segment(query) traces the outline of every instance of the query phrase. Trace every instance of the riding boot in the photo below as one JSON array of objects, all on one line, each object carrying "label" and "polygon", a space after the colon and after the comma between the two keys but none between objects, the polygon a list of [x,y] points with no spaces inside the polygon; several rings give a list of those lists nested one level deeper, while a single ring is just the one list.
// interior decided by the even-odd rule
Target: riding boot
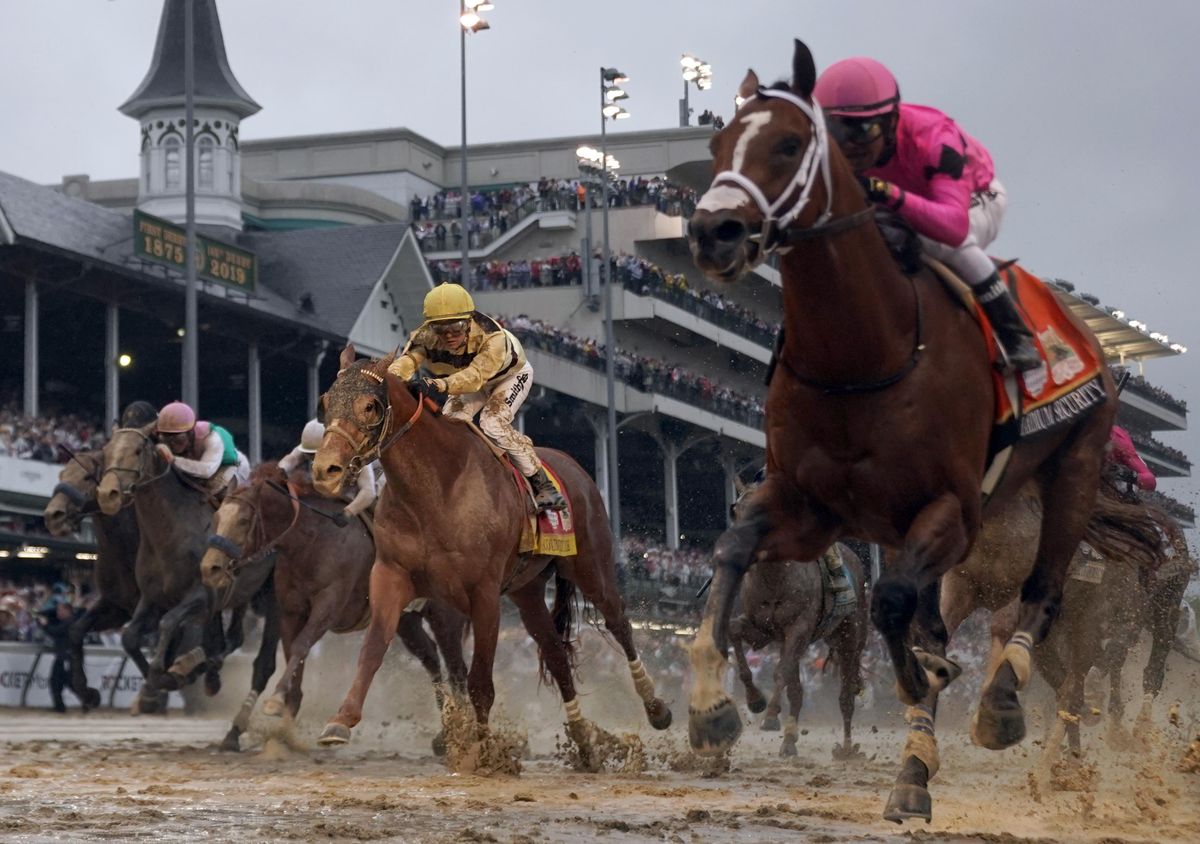
[{"label": "riding boot", "polygon": [[562,511],[567,509],[567,501],[554,485],[543,467],[539,467],[533,475],[527,476],[534,494],[535,504],[539,512],[545,510]]},{"label": "riding boot", "polygon": [[832,594],[835,610],[847,607],[854,604],[856,600],[854,589],[845,563],[838,547],[835,543],[829,547],[821,556],[821,563],[825,566],[829,576],[829,588]]},{"label": "riding boot", "polygon": [[1032,334],[1017,310],[1007,288],[995,271],[987,280],[973,286],[972,290],[993,328],[1011,366],[1019,372],[1035,369],[1041,365],[1041,359]]}]

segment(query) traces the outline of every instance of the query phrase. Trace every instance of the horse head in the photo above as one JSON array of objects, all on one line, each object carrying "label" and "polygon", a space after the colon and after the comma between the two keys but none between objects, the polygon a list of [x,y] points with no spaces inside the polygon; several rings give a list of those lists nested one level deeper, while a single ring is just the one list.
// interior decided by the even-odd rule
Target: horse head
[{"label": "horse head", "polygon": [[207,587],[219,591],[227,589],[231,584],[235,574],[235,562],[254,550],[250,547],[253,540],[254,527],[261,526],[262,519],[258,504],[263,483],[252,483],[239,487],[235,478],[229,491],[213,516],[213,529],[206,542],[207,547],[200,562],[201,579]]},{"label": "horse head", "polygon": [[73,454],[70,461],[64,465],[59,474],[59,480],[44,510],[43,520],[51,535],[58,537],[66,536],[78,530],[84,516],[95,509],[97,489],[103,464],[103,452],[98,450]]},{"label": "horse head", "polygon": [[139,483],[153,479],[169,470],[169,465],[156,453],[154,440],[155,422],[139,428],[118,428],[113,431],[110,441],[104,448],[104,468],[95,494],[101,510],[106,515],[113,516],[131,501],[135,488]]},{"label": "horse head", "polygon": [[377,457],[396,426],[393,414],[403,414],[415,405],[419,409],[420,403],[397,378],[388,374],[387,369],[395,358],[394,353],[382,359],[357,360],[353,345],[349,343],[341,353],[339,371],[333,385],[321,398],[319,410],[327,430],[313,461],[312,474],[314,487],[323,495],[335,497],[356,480],[359,471]]},{"label": "horse head", "polygon": [[[817,76],[812,54],[803,42],[795,41],[792,81],[764,88],[752,69],[738,88],[742,104],[728,126],[715,134],[710,144],[715,175],[708,191],[701,197],[687,226],[694,262],[710,279],[733,282],[787,242],[789,230],[819,230],[833,214],[834,183],[854,176],[828,138],[822,112],[811,96]],[[862,205],[861,191],[849,191]]]}]

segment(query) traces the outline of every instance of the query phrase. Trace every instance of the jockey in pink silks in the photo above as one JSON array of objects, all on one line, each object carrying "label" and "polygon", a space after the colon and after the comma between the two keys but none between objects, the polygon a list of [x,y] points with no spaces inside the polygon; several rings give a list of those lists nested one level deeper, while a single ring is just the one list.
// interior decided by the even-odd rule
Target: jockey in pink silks
[{"label": "jockey in pink silks", "polygon": [[1156,478],[1138,454],[1130,436],[1123,428],[1114,425],[1111,430],[1108,458],[1111,462],[1129,469],[1136,478],[1136,484],[1141,490],[1152,491],[1156,489]]},{"label": "jockey in pink silks", "polygon": [[921,237],[925,252],[951,266],[970,286],[993,327],[1011,365],[1021,372],[1040,366],[1039,353],[1002,280],[984,249],[997,237],[1006,206],[1006,192],[995,176],[992,159],[986,149],[942,112],[930,107],[901,103],[897,81],[885,66],[871,58],[857,57],[838,62],[826,69],[817,81],[813,95],[826,115],[829,132],[866,186],[868,199],[899,214]]}]

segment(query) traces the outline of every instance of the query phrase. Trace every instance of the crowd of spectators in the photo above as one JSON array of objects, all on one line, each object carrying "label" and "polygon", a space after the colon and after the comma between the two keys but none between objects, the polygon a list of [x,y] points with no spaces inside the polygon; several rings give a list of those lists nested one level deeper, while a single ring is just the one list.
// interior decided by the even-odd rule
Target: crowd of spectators
[{"label": "crowd of spectators", "polygon": [[80,610],[86,602],[83,597],[77,594],[74,586],[63,582],[53,582],[43,579],[18,582],[5,578],[0,580],[0,641],[31,642],[48,644],[48,640],[40,623],[54,615],[59,604],[65,603]]},{"label": "crowd of spectators", "polygon": [[698,118],[698,124],[702,126],[712,126],[714,130],[720,130],[724,128],[725,124],[723,118],[709,110],[704,110]]},{"label": "crowd of spectators", "polygon": [[[543,179],[526,185],[473,190],[470,195],[464,219],[461,191],[449,190],[425,196],[414,195],[409,204],[411,222],[420,247],[425,251],[459,250],[466,236],[470,249],[484,248],[530,214],[558,210],[579,211],[586,205],[589,182],[577,179]],[[609,194],[609,207],[654,206],[662,213],[674,216],[690,216],[695,209],[696,193],[692,189],[677,185],[662,177],[612,179]],[[596,199],[593,186],[593,205],[601,200]]]},{"label": "crowd of spectators", "polygon": [[[739,392],[674,363],[617,348],[615,356],[615,373],[617,378],[638,390],[669,396],[755,428],[762,428],[765,407],[759,397]],[[500,319],[527,347],[539,349],[600,371],[605,369],[605,347],[594,339],[581,337],[567,330],[524,315]]]},{"label": "crowd of spectators", "polygon": [[47,463],[64,463],[70,458],[66,448],[75,451],[97,448],[103,446],[103,435],[99,430],[99,426],[75,414],[27,416],[21,413],[18,403],[10,402],[0,406],[0,456],[39,461]]},{"label": "crowd of spectators", "polygon": [[[768,347],[772,347],[780,327],[779,323],[769,323],[755,313],[713,290],[691,287],[685,274],[668,273],[647,259],[622,253],[611,257],[611,267],[614,279],[629,291],[640,296],[650,296],[675,305],[703,319]],[[566,255],[530,260],[489,261],[473,263],[471,289],[478,291],[511,290],[540,287],[582,285],[584,273],[584,261],[576,251]],[[436,283],[459,282],[461,275],[459,260],[429,261],[430,272]],[[601,259],[597,253],[592,260],[593,270],[598,276]]]},{"label": "crowd of spectators", "polygon": [[1124,426],[1130,434],[1137,448],[1160,457],[1190,466],[1191,462],[1184,452],[1176,448],[1167,445],[1154,438],[1150,431],[1137,426],[1125,424]]},{"label": "crowd of spectators", "polygon": [[625,535],[621,540],[621,548],[627,576],[633,579],[680,586],[698,586],[703,584],[711,572],[710,552],[693,549],[669,549],[657,542],[634,536]]},{"label": "crowd of spectators", "polygon": [[1129,378],[1126,388],[1149,395],[1161,403],[1182,413],[1186,413],[1187,407],[1187,401],[1175,397],[1165,390],[1151,384],[1141,375],[1136,375]]}]

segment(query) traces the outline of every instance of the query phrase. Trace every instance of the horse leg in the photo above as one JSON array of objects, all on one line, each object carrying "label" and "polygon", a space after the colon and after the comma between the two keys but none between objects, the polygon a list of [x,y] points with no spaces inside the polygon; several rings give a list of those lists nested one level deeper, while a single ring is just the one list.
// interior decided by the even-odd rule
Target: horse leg
[{"label": "horse leg", "polygon": [[747,706],[752,713],[760,713],[766,708],[766,699],[756,685],[749,665],[745,655],[745,649],[743,639],[743,626],[746,622],[745,616],[740,616],[730,621],[729,635],[738,675],[745,689]]},{"label": "horse leg", "polygon": [[[397,634],[405,646],[418,660],[430,676],[435,696],[435,702],[440,716],[444,706],[442,667],[435,641],[424,631],[422,615],[417,612],[402,612],[398,625]],[[443,731],[439,729],[432,742],[434,756],[444,756],[446,749]]]},{"label": "horse leg", "polygon": [[[312,600],[307,618],[291,614],[285,615],[281,621],[281,637],[284,643],[286,663],[284,670],[271,695],[264,700],[262,709],[264,716],[281,717],[286,709],[295,715],[300,702],[299,679],[306,659],[313,645],[322,638],[335,622],[343,599],[342,586],[335,584],[319,592]],[[293,685],[297,687],[294,708],[289,705]]]},{"label": "horse leg", "polygon": [[247,729],[255,705],[276,667],[276,654],[280,637],[280,610],[278,604],[274,599],[267,603],[263,619],[263,628],[260,647],[253,664],[251,688],[222,743],[221,750],[236,751],[240,750],[240,737]]},{"label": "horse leg", "polygon": [[1148,591],[1147,624],[1151,637],[1151,648],[1148,660],[1143,672],[1143,688],[1144,700],[1149,702],[1157,698],[1164,682],[1167,657],[1174,641],[1182,597],[1187,585],[1187,579],[1177,578],[1163,583],[1154,583]]},{"label": "horse leg", "polygon": [[132,617],[122,632],[122,646],[126,653],[138,668],[142,678],[142,684],[131,708],[131,714],[155,713],[166,708],[166,692],[161,690],[155,682],[155,675],[151,672],[148,660],[141,650],[141,642],[150,630],[157,625],[161,612],[142,597]]},{"label": "horse leg", "polygon": [[[760,726],[760,730],[777,732],[782,729],[780,718],[782,710],[782,698],[785,687],[782,662],[777,656],[772,676],[772,691],[768,701],[763,720]],[[781,639],[778,646],[781,654],[783,643]]]},{"label": "horse leg", "polygon": [[786,634],[780,653],[779,672],[780,685],[788,691],[789,713],[783,723],[783,738],[779,753],[780,757],[792,757],[797,755],[798,729],[798,719],[801,713],[803,704],[803,687],[800,675],[799,661],[810,643],[811,627],[807,619],[802,618],[791,625]]},{"label": "horse leg", "polygon": [[72,624],[69,630],[71,681],[71,689],[83,704],[84,711],[100,706],[101,700],[100,692],[96,689],[88,686],[84,665],[83,642],[88,633],[94,630],[104,631],[118,627],[129,618],[129,613],[106,596],[101,596],[97,603],[87,610],[79,620]]},{"label": "horse leg", "polygon": [[769,500],[772,493],[769,479],[743,500],[742,518],[720,536],[714,547],[712,561],[714,572],[700,627],[691,648],[690,657],[694,680],[689,703],[689,740],[692,747],[702,753],[716,755],[726,752],[740,736],[742,726],[736,707],[724,688],[727,665],[729,619],[742,578],[753,561],[752,556],[770,530]]},{"label": "horse leg", "polygon": [[500,611],[500,596],[495,584],[477,586],[470,598],[470,613],[474,639],[473,659],[468,674],[467,687],[469,696],[475,712],[478,726],[482,730],[486,730],[491,707],[494,702],[495,692],[492,674],[499,631]]},{"label": "horse leg", "polygon": [[[207,659],[203,645],[196,641],[190,625],[194,618],[205,618],[209,604],[208,589],[202,584],[196,584],[184,597],[180,603],[164,615],[159,626],[159,640],[151,664],[152,670],[162,676],[160,683],[166,688],[178,689],[185,684],[190,674]],[[167,670],[165,664],[169,651],[182,631],[188,641],[177,649],[177,655]]]},{"label": "horse leg", "polygon": [[345,744],[349,741],[351,729],[361,720],[363,704],[373,678],[379,668],[395,634],[401,612],[415,598],[415,590],[408,572],[395,566],[376,561],[371,570],[369,587],[371,618],[360,651],[356,676],[338,712],[327,724],[318,740],[321,747]]},{"label": "horse leg", "polygon": [[832,638],[831,649],[838,662],[840,684],[839,693],[839,707],[843,719],[844,735],[843,743],[834,747],[832,754],[834,759],[840,761],[855,761],[865,759],[857,744],[852,743],[852,723],[855,706],[855,699],[862,687],[861,666],[862,655],[865,645],[864,625],[865,619],[854,617],[844,621]]},{"label": "horse leg", "polygon": [[464,656],[463,641],[467,622],[465,617],[449,607],[435,603],[430,605],[425,612],[426,621],[429,625],[445,666],[451,692],[457,695],[465,694],[467,670]]},{"label": "horse leg", "polygon": [[[605,621],[605,625],[625,654],[635,690],[641,700],[649,722],[655,730],[665,730],[672,722],[672,712],[663,700],[657,696],[654,681],[646,671],[634,644],[632,630],[616,578],[611,549],[603,547],[597,542],[589,554],[576,555],[571,577],[582,594],[598,610]],[[610,534],[604,532],[602,540],[607,541]],[[601,565],[601,561],[607,561],[607,565]]]}]

